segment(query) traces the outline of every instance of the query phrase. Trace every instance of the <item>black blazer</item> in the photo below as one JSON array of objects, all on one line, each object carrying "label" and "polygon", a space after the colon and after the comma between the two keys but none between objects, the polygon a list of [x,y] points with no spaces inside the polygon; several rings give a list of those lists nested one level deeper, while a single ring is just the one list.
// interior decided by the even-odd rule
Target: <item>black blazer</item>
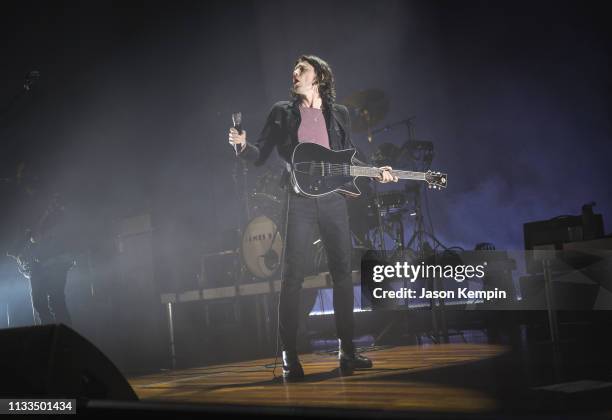
[{"label": "black blazer", "polygon": [[[301,117],[299,109],[299,101],[282,101],[276,103],[272,108],[259,138],[255,143],[247,143],[245,149],[238,155],[243,159],[254,162],[257,167],[264,164],[276,146],[280,156],[287,162],[291,163],[291,155],[298,142],[297,134],[301,121]],[[334,104],[330,106],[324,106],[323,111],[329,138],[331,150],[340,150],[354,147],[351,141],[351,124],[348,110],[344,105]]]}]

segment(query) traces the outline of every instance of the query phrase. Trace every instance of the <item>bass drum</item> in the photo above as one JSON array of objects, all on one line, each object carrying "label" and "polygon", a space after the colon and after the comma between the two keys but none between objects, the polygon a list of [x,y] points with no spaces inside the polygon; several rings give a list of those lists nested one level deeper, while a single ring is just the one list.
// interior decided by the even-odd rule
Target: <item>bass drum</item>
[{"label": "bass drum", "polygon": [[259,278],[266,279],[274,276],[280,267],[283,245],[281,233],[276,223],[271,219],[263,214],[252,219],[245,229],[242,240],[241,247],[241,253],[243,261],[245,265],[251,274]]}]

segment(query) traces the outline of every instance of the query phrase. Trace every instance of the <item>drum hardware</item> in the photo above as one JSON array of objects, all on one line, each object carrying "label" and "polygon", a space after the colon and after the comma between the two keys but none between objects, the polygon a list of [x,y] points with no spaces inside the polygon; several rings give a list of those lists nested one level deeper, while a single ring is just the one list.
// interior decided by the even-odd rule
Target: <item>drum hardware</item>
[{"label": "drum hardware", "polygon": [[225,250],[223,251],[215,252],[204,254],[203,257],[205,258],[217,256],[222,256],[235,255],[239,253],[239,250]]},{"label": "drum hardware", "polygon": [[273,203],[277,204],[281,204],[281,201],[275,196],[268,194],[255,192],[251,194],[251,198],[256,199],[261,198],[269,200]]},{"label": "drum hardware", "polygon": [[247,220],[238,230],[240,243],[237,251],[226,251],[210,254],[215,256],[233,253],[239,254],[240,264],[239,283],[243,283],[247,277],[253,276],[259,278],[271,278],[278,270],[282,253],[282,239],[277,224],[281,217],[280,187],[279,177],[269,169],[257,179],[254,190],[249,190],[247,181],[249,169],[247,163],[238,158],[234,167],[233,177],[236,187],[236,191],[240,191],[241,200],[244,205],[243,217]]},{"label": "drum hardware", "polygon": [[260,198],[260,197],[271,201],[272,202],[276,204],[280,204],[281,202],[279,199],[274,196],[269,194],[263,193],[254,192],[251,196],[253,198]]},{"label": "drum hardware", "polygon": [[[411,117],[404,120],[398,121],[381,128],[371,131],[372,135],[388,131],[396,127],[406,125],[408,134],[406,141],[400,148],[388,142],[381,144],[371,158],[372,161],[381,166],[387,165],[391,166],[398,165],[405,165],[408,161],[414,166],[414,170],[423,171],[429,170],[434,156],[434,146],[432,142],[415,140],[414,121],[415,117]],[[412,248],[421,258],[427,250],[432,249],[431,245],[426,241],[422,206],[423,192],[419,182],[412,185],[407,185],[404,192],[404,197],[410,193],[414,196],[414,206],[410,213],[414,218],[414,227],[413,234],[404,248]],[[380,193],[376,192],[376,204],[380,211],[381,201]],[[441,243],[432,233],[427,234],[433,240],[436,247]],[[401,242],[396,240],[396,247]],[[380,235],[382,239],[382,228]]]},{"label": "drum hardware", "polygon": [[[404,166],[409,160],[410,156],[405,145],[400,148],[391,143],[384,143],[379,146],[375,152],[370,158],[370,162],[376,166]],[[388,103],[383,100],[384,96],[378,91],[364,91],[370,93],[358,93],[348,98],[349,104],[357,107],[360,106],[368,110],[372,109],[378,111],[375,115],[381,117],[376,122],[382,120],[388,110]],[[382,209],[385,207],[377,186],[374,182],[374,197],[369,206],[374,210],[376,219],[376,228],[381,251],[386,251],[384,236],[384,230],[382,217],[386,215],[389,209],[381,214]],[[388,131],[400,125],[406,125],[408,129],[408,141],[414,140],[414,127],[412,121],[415,117],[411,117],[371,131],[371,126],[372,118],[365,121],[366,130],[368,133],[368,140],[371,144],[374,135],[380,133]],[[356,126],[359,130],[365,123],[360,121],[361,125]],[[402,225],[403,232],[403,223],[400,218]],[[401,242],[403,245],[403,237]]]},{"label": "drum hardware", "polygon": [[382,216],[380,210],[380,201],[379,196],[378,187],[375,182],[374,187],[374,194],[373,207],[375,214],[377,225],[376,227],[378,235],[378,238],[380,242],[380,250],[384,252],[386,251],[386,248],[384,238],[384,233],[382,221]]},{"label": "drum hardware", "polygon": [[426,164],[417,170],[425,171],[429,169],[434,156],[433,143],[429,141],[408,140],[400,147],[388,142],[380,144],[370,158],[373,165],[380,166],[405,166],[419,162]]},{"label": "drum hardware", "polygon": [[[282,223],[282,201],[271,193],[255,191],[251,195],[251,214],[255,217],[250,220],[245,232],[242,249],[243,262],[249,272],[254,276],[260,278],[269,278],[275,275],[280,266],[283,246],[279,223]],[[257,187],[261,189],[262,183],[258,181]],[[265,231],[262,235],[261,228]]]},{"label": "drum hardware", "polygon": [[275,196],[265,193],[255,192],[250,195],[249,205],[251,217],[255,217],[263,215],[267,216],[275,220],[281,220],[281,213],[282,203],[280,199]]},{"label": "drum hardware", "polygon": [[388,214],[392,213],[392,210],[400,210],[404,208],[406,204],[406,195],[403,191],[399,190],[392,190],[379,193],[378,202],[371,200],[368,207],[374,211],[377,209],[383,214]]},{"label": "drum hardware", "polygon": [[409,157],[421,170],[425,171],[430,169],[431,165],[434,155],[434,150],[433,143],[429,141],[424,141],[410,140],[404,144],[402,148]]},{"label": "drum hardware", "polygon": [[403,216],[408,210],[404,209],[400,209],[400,211],[393,213],[388,216],[389,221],[387,226],[388,226],[389,235],[392,237],[395,243],[394,250],[402,252],[405,248],[404,240],[405,230],[403,220]]},{"label": "drum hardware", "polygon": [[389,101],[384,92],[377,89],[368,89],[354,93],[340,102],[347,106],[351,115],[352,125],[352,131],[356,133],[361,132],[366,132],[368,140],[371,144],[373,134],[372,127],[382,121],[387,114],[389,109]]},{"label": "drum hardware", "polygon": [[411,117],[401,120],[395,122],[374,130],[372,130],[371,134],[374,135],[385,132],[389,131],[399,126],[406,125],[408,132],[408,139],[415,139],[414,126],[412,122],[416,117],[412,115]]},{"label": "drum hardware", "polygon": [[[375,125],[382,121],[389,111],[389,102],[383,91],[375,89],[367,89],[350,95],[342,101],[348,108],[351,115],[353,133],[366,132],[368,140],[371,143],[375,135],[403,126],[407,127],[407,138],[403,145],[399,147],[391,143],[382,143],[370,158],[370,162],[376,166],[404,166],[408,163],[425,168],[414,168],[423,171],[429,169],[434,156],[433,142],[416,140],[414,121],[414,116],[392,123],[380,128],[372,129]],[[423,252],[425,240],[424,235],[424,222],[421,209],[422,187],[419,182],[412,186],[407,186],[405,192],[385,196],[374,182],[373,197],[368,203],[368,208],[375,220],[376,233],[382,251],[385,251],[384,236],[386,230],[382,219],[393,216],[395,223],[403,224],[402,216],[407,212],[406,208],[408,203],[407,196],[411,189],[414,194],[414,209],[410,212],[415,218],[414,232],[407,247],[414,246],[418,254]],[[394,234],[396,246],[402,242]],[[432,238],[438,243],[437,238]]]},{"label": "drum hardware", "polygon": [[402,150],[394,144],[386,142],[379,145],[374,153],[371,155],[370,160],[373,165],[378,166],[388,166],[397,167],[400,160],[402,154]]},{"label": "drum hardware", "polygon": [[[390,234],[394,239],[394,251],[410,252],[410,259],[418,261],[433,253],[432,247],[425,239],[424,220],[422,208],[422,185],[416,182],[413,186],[407,185],[404,192],[385,197],[378,189],[377,183],[374,183],[374,198],[370,201],[369,206],[374,212],[376,217],[376,233],[380,242],[380,250],[385,252],[384,232]],[[354,126],[354,132],[366,131],[370,144],[375,134],[388,131],[396,127],[405,125],[407,129],[407,140],[400,148],[390,143],[382,143],[369,160],[374,166],[403,166],[408,162],[417,167],[413,170],[424,171],[429,169],[434,156],[433,142],[415,140],[414,116],[388,125],[384,127],[372,130],[373,125],[382,120],[387,110],[383,100],[378,101],[379,107],[373,105],[375,97],[382,99],[381,92],[373,92],[368,95],[366,91],[350,96],[345,102],[356,119]],[[407,213],[415,217],[413,233],[407,245],[404,244],[404,228],[403,217]],[[442,328],[445,332],[445,318],[438,319],[436,311],[432,311],[433,330],[439,332],[438,324],[442,323]],[[405,199],[410,192],[414,197],[414,206],[410,211],[406,203],[410,200]],[[440,243],[432,232],[428,234],[434,242],[436,248]],[[372,116],[381,117],[376,121]],[[448,338],[448,331],[444,336]]]},{"label": "drum hardware", "polygon": [[[422,201],[424,195],[422,187],[417,184],[412,186],[411,191],[414,196],[414,208],[410,215],[414,217],[414,230],[412,235],[407,244],[407,249],[414,245],[414,249],[421,258],[424,258],[432,249],[431,245],[426,240],[424,236],[427,232],[425,231],[424,224]],[[417,168],[424,171],[430,169],[434,154],[434,147],[432,142],[428,141],[419,141],[412,138],[407,141],[402,147],[406,152]],[[441,243],[431,232],[429,235],[433,241],[436,248]],[[408,186],[406,190],[408,193]]]},{"label": "drum hardware", "polygon": [[260,175],[257,178],[253,192],[256,193],[266,194],[274,197],[278,197],[282,194],[281,187],[281,175],[282,169],[267,167],[265,171]]}]

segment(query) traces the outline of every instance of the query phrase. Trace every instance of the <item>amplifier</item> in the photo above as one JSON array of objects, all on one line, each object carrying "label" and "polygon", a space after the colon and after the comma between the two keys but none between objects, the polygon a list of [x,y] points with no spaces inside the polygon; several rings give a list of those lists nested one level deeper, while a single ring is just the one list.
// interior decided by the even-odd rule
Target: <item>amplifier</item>
[{"label": "amplifier", "polygon": [[[593,214],[592,208],[595,203],[590,203],[582,206],[582,215],[578,216],[569,215],[565,216],[559,216],[548,220],[525,223],[523,227],[524,233],[524,243],[526,251],[537,249],[562,250],[565,243],[589,240],[604,237],[603,219],[601,214]],[[525,252],[527,272],[534,274],[542,271],[541,262],[535,261],[531,252]]]},{"label": "amplifier", "polygon": [[201,261],[201,273],[199,286],[202,288],[215,288],[239,285],[241,278],[241,262],[239,252],[232,250],[228,250],[219,252],[203,255]]}]

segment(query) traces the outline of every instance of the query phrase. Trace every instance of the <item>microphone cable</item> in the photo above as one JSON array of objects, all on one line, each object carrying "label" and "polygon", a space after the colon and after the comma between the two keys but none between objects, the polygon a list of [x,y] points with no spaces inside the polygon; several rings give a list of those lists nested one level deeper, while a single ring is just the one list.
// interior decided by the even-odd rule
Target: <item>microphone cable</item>
[{"label": "microphone cable", "polygon": [[[281,258],[281,267],[280,272],[281,288],[278,299],[277,308],[276,340],[276,346],[274,364],[272,373],[274,381],[278,378],[275,373],[276,371],[279,352],[280,332],[280,305],[281,299],[280,295],[282,291],[284,275],[287,244],[288,223],[288,219],[290,200],[291,191],[287,186],[287,195],[285,209],[285,214],[283,238],[283,246]],[[274,294],[274,282],[272,282],[272,291]]]}]

